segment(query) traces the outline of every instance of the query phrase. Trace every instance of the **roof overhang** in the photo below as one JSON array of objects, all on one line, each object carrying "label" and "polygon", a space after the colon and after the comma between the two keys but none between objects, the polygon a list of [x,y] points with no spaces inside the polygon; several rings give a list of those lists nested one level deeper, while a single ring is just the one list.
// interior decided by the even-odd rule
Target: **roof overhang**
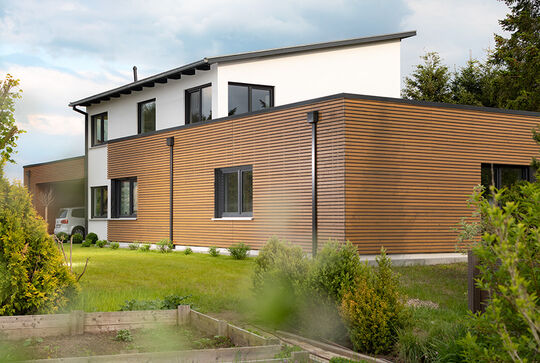
[{"label": "roof overhang", "polygon": [[82,106],[85,107],[115,98],[130,94],[134,92],[143,90],[143,88],[154,87],[156,83],[159,84],[167,83],[170,79],[176,80],[186,75],[194,75],[197,70],[202,71],[210,70],[211,64],[254,59],[265,57],[285,55],[294,53],[314,51],[340,47],[360,45],[386,41],[399,40],[417,35],[415,30],[406,32],[394,33],[374,36],[319,43],[272,49],[205,58],[195,62],[136,81],[114,89],[110,90],[76,101],[69,103],[70,107]]}]

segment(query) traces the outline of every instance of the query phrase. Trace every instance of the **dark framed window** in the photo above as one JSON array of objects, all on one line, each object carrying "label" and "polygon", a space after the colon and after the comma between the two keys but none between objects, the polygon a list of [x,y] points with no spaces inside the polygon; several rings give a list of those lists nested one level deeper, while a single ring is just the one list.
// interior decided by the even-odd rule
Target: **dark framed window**
[{"label": "dark framed window", "polygon": [[274,87],[270,86],[236,83],[229,82],[228,87],[228,116],[265,109],[274,106]]},{"label": "dark framed window", "polygon": [[151,99],[143,102],[138,103],[138,134],[154,131],[156,130],[156,108],[155,99]]},{"label": "dark framed window", "polygon": [[228,217],[249,217],[253,215],[253,177],[252,166],[242,166],[240,167],[235,167],[216,169],[215,172],[215,218]]},{"label": "dark framed window", "polygon": [[210,120],[212,119],[212,89],[211,84],[207,84],[190,89],[185,91],[186,113],[186,124]]},{"label": "dark framed window", "polygon": [[527,181],[533,181],[534,173],[531,167],[527,166],[512,165],[488,164],[481,164],[481,183],[488,192],[490,185],[494,184],[495,188],[499,189],[504,187],[508,187],[522,180]]},{"label": "dark framed window", "polygon": [[106,112],[96,115],[91,116],[91,146],[99,145],[107,141],[107,129],[108,125],[107,122],[108,117]]},{"label": "dark framed window", "polygon": [[107,186],[102,186],[98,187],[91,187],[91,218],[107,218],[108,210],[108,195]]},{"label": "dark framed window", "polygon": [[132,178],[114,179],[111,181],[112,193],[111,197],[112,205],[112,214],[114,218],[127,217],[137,217],[138,204],[137,177],[130,177]]}]

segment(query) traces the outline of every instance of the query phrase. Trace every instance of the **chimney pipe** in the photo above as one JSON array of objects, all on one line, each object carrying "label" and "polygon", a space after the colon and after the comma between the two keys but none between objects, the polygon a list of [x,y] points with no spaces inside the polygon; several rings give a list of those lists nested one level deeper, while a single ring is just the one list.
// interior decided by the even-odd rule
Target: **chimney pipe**
[{"label": "chimney pipe", "polygon": [[135,66],[133,66],[133,74],[134,82],[137,82],[138,80],[137,71],[137,67]]}]

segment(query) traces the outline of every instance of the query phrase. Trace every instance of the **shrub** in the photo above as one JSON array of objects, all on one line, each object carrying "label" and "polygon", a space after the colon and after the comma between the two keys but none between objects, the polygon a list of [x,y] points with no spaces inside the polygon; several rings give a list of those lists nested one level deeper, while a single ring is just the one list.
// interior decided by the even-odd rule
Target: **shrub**
[{"label": "shrub", "polygon": [[91,243],[89,240],[86,240],[82,242],[81,247],[91,247],[92,244]]},{"label": "shrub", "polygon": [[60,241],[65,242],[69,240],[69,235],[66,233],[64,232],[60,232],[56,234],[56,236]]},{"label": "shrub", "polygon": [[364,265],[360,263],[359,257],[356,246],[349,242],[343,243],[336,241],[331,241],[323,246],[322,250],[318,253],[310,270],[309,283],[311,287],[320,295],[329,299],[338,305],[340,304],[344,293],[352,290],[356,282],[362,274]]},{"label": "shrub", "polygon": [[479,259],[479,278],[476,286],[491,293],[484,314],[477,314],[471,318],[471,328],[461,343],[464,349],[463,357],[467,360],[484,361],[536,361],[540,347],[540,314],[538,292],[540,288],[540,220],[540,182],[523,184],[519,186],[519,191],[511,190],[511,196],[507,197],[504,205],[499,204],[505,197],[505,190],[491,189],[492,201],[482,198],[481,193],[476,192],[473,196],[477,210],[483,217],[489,227],[477,244],[472,249]]},{"label": "shrub", "polygon": [[150,249],[151,245],[149,244],[142,244],[141,246],[140,244],[139,250],[143,252],[148,252]]},{"label": "shrub", "polygon": [[99,240],[97,241],[96,242],[96,247],[103,248],[107,243],[107,241],[105,240]]},{"label": "shrub", "polygon": [[131,333],[129,329],[120,329],[122,330],[118,330],[116,337],[113,339],[117,341],[129,342],[133,341],[133,338]]},{"label": "shrub", "polygon": [[233,258],[238,260],[242,260],[246,258],[250,249],[248,246],[243,243],[238,243],[228,248],[228,249],[230,253]]},{"label": "shrub", "polygon": [[166,296],[162,299],[148,300],[136,300],[134,299],[125,301],[124,305],[121,306],[120,311],[150,310],[159,310],[176,309],[180,305],[189,305],[186,301],[192,295],[182,296],[172,294]]},{"label": "shrub", "polygon": [[174,248],[174,244],[168,239],[164,239],[160,241],[159,241],[157,245],[160,252],[165,253],[171,252]]},{"label": "shrub", "polygon": [[120,245],[119,244],[118,242],[111,242],[110,244],[110,248],[114,250],[118,249]]},{"label": "shrub", "polygon": [[377,259],[378,269],[359,278],[353,290],[344,294],[341,306],[341,312],[348,329],[350,339],[355,349],[362,352],[380,354],[389,352],[396,342],[398,331],[404,326],[405,320],[404,304],[398,290],[399,283],[397,275],[392,272],[390,260],[382,249],[381,254]]},{"label": "shrub", "polygon": [[184,254],[187,255],[189,255],[193,253],[193,250],[189,247],[188,247],[184,250]]},{"label": "shrub", "polygon": [[0,167],[0,315],[17,315],[43,313],[51,313],[66,306],[70,299],[79,289],[75,277],[63,263],[63,259],[53,239],[47,232],[47,225],[38,215],[32,205],[30,195],[24,186],[17,182],[12,184],[4,178]]},{"label": "shrub", "polygon": [[91,232],[86,235],[85,241],[89,241],[91,244],[95,244],[98,239],[97,233]]},{"label": "shrub", "polygon": [[138,243],[133,242],[135,243],[130,243],[128,246],[130,250],[135,250],[139,249],[140,244]]},{"label": "shrub", "polygon": [[213,257],[218,257],[220,254],[219,250],[214,246],[211,246],[209,249],[209,255]]},{"label": "shrub", "polygon": [[81,234],[77,233],[76,233],[71,236],[73,244],[78,244],[82,243],[83,239],[83,236]]}]

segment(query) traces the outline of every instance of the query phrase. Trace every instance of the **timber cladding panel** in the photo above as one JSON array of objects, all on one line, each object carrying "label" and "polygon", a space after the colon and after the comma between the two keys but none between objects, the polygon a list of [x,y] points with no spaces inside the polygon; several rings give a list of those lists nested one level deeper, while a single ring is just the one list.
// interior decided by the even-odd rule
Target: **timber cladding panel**
[{"label": "timber cladding panel", "polygon": [[[343,241],[345,231],[344,136],[343,99],[332,99],[311,104],[188,127],[141,137],[112,142],[108,146],[108,179],[136,176],[138,181],[138,211],[136,220],[109,220],[108,235],[109,240],[126,242],[139,241],[156,242],[169,236],[169,148],[165,141],[167,137],[174,136],[174,243],[182,245],[227,247],[234,243],[243,242],[259,250],[270,236],[275,235],[300,245],[307,250],[311,250],[311,125],[307,123],[306,112],[319,109],[318,139],[319,229],[321,241],[332,237]],[[216,168],[239,166],[253,165],[253,221],[214,220],[214,173]]]},{"label": "timber cladding panel", "polygon": [[540,123],[540,117],[485,111],[427,106],[388,101],[381,101],[351,98],[345,100],[346,145],[345,149],[346,211],[345,236],[356,244],[362,253],[377,253],[382,245],[391,253],[455,252],[456,233],[452,230],[462,217],[470,216],[472,211],[466,204],[474,186],[480,184],[481,163],[529,165],[532,157],[538,154],[538,147],[532,139],[531,129]]}]

